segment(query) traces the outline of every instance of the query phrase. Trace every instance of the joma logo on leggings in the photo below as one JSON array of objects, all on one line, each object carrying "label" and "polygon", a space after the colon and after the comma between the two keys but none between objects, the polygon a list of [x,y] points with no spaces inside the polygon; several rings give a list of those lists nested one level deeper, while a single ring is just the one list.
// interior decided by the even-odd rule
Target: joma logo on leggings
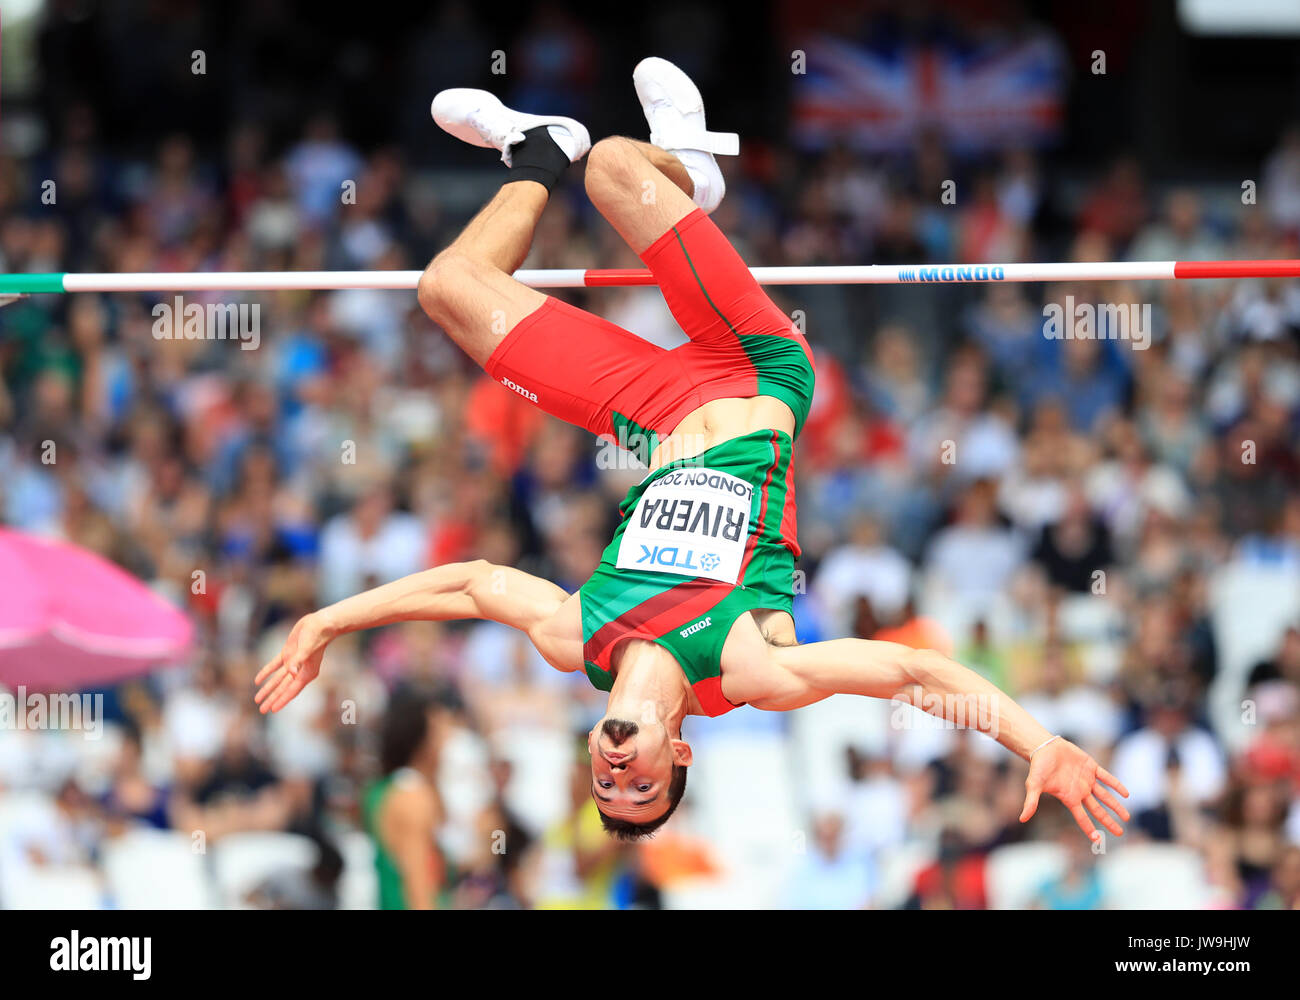
[{"label": "joma logo on leggings", "polygon": [[500,381],[506,386],[532,402],[537,403],[537,395],[527,390],[508,378],[502,377]]}]

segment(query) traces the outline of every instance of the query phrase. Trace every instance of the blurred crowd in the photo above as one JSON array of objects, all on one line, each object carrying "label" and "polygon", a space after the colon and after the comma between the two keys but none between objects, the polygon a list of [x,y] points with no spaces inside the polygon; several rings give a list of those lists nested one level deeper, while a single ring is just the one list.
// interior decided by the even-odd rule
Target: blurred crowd
[{"label": "blurred crowd", "polygon": [[[382,773],[381,718],[395,691],[430,697],[429,745],[415,768],[434,791],[443,906],[671,906],[674,892],[743,866],[722,813],[736,773],[692,781],[681,815],[652,843],[628,847],[605,839],[588,793],[583,742],[603,703],[582,677],[551,672],[522,638],[494,624],[414,623],[346,637],[330,648],[321,679],[284,713],[264,719],[252,703],[252,678],[302,614],[368,587],[439,563],[479,557],[529,570],[574,591],[596,565],[625,490],[644,475],[610,446],[544,416],[481,374],[403,291],[186,295],[186,302],[258,304],[261,344],[157,338],[153,295],[33,296],[0,309],[0,520],[18,530],[65,539],[106,555],[188,609],[201,634],[193,661],[105,690],[108,732],[98,743],[73,734],[0,731],[0,793],[38,790],[52,805],[48,825],[5,832],[0,866],[98,865],[106,844],[132,824],[223,837],[252,830],[298,832],[320,846],[309,885],[262,887],[262,905],[338,906],[339,841],[366,826],[365,792]],[[777,304],[802,318],[818,362],[817,394],[795,466],[802,548],[795,615],[801,640],[872,636],[943,649],[986,675],[1044,722],[1094,754],[1130,788],[1131,839],[1184,849],[1198,859],[1206,906],[1294,908],[1300,898],[1300,281],[1281,280],[773,289]],[[286,147],[252,121],[237,123],[214,156],[177,131],[140,156],[117,148],[88,103],[66,106],[57,147],[0,161],[0,272],[421,268],[500,180],[489,153],[454,184],[433,180],[394,147],[359,148],[327,113],[309,116]],[[1244,203],[1239,181],[1190,188],[1156,180],[1123,155],[1065,186],[1052,159],[1020,147],[977,161],[956,159],[935,133],[902,157],[865,157],[840,148],[804,157],[774,146],[726,163],[729,194],[714,218],[752,264],[1300,257],[1300,131],[1289,129],[1259,169],[1257,198]],[[738,738],[774,741],[793,780],[741,772],[748,788],[787,796],[772,900],[791,906],[987,907],[988,857],[1012,844],[1061,841],[1069,864],[1031,892],[1028,904],[1051,908],[1122,905],[1101,886],[1096,855],[1054,802],[1021,826],[1024,764],[989,741],[848,703],[747,723],[744,708],[715,724]],[[525,267],[632,266],[636,260],[582,197],[579,167],[552,199]],[[1103,321],[1097,339],[1045,338],[1044,304],[1150,304],[1149,346],[1142,350]],[[569,299],[666,346],[681,339],[655,288],[563,293]],[[580,42],[558,30],[529,65],[566,112],[585,86],[580,73],[547,75],[555,56]],[[901,887],[890,887],[901,851],[915,858]],[[956,180],[955,204],[938,199],[946,179]]]}]

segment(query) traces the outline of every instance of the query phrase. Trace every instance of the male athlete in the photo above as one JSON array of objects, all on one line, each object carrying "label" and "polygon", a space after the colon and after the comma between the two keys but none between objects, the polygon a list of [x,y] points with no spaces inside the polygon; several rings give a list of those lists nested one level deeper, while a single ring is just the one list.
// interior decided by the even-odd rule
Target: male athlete
[{"label": "male athlete", "polygon": [[[737,136],[707,132],[701,94],[673,64],[652,57],[637,65],[633,80],[650,128],[650,143],[608,137],[591,148],[587,130],[573,119],[518,114],[484,91],[456,89],[437,94],[431,112],[442,129],[471,144],[498,149],[509,171],[502,188],[423,274],[417,294],[424,309],[490,375],[552,415],[633,446],[652,471],[623,501],[622,521],[592,577],[573,596],[542,579],[482,561],[439,566],[338,602],[299,620],[279,654],[257,674],[261,711],[278,711],[318,674],[325,647],[338,634],[408,620],[488,619],[517,628],[559,671],[582,671],[609,696],[605,717],[589,733],[593,793],[608,831],[624,840],[649,835],[666,821],[681,798],[693,750],[680,737],[684,715],[720,715],[739,705],[784,712],[842,693],[903,700],[954,721],[972,703],[992,707],[973,722],[1030,763],[1022,822],[1033,816],[1043,791],[1062,800],[1086,834],[1095,835],[1089,813],[1116,836],[1129,815],[1106,786],[1127,797],[1124,786],[1078,747],[1052,734],[986,680],[937,652],[850,638],[797,646],[791,611],[796,537],[791,458],[793,442],[808,415],[813,386],[812,358],[796,326],[768,298],[708,215],[723,198],[724,184],[713,153],[736,153]],[[689,342],[670,351],[514,280],[550,194],[565,168],[588,153],[585,182],[590,200],[650,270]]]}]

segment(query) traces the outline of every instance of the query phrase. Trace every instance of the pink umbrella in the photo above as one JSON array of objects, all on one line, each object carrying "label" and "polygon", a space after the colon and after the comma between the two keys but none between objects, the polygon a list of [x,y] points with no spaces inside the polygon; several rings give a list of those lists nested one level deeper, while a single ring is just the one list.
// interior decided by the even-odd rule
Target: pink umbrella
[{"label": "pink umbrella", "polygon": [[193,638],[193,627],[185,614],[159,597],[140,581],[98,555],[69,544],[41,539],[0,528],[0,683],[37,690],[71,689],[112,683],[183,658]]}]

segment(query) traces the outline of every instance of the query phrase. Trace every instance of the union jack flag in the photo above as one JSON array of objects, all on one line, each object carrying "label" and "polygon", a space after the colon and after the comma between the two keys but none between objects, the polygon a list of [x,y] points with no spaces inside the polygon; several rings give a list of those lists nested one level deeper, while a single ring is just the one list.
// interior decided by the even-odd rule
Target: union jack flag
[{"label": "union jack flag", "polygon": [[840,38],[817,36],[805,43],[806,74],[796,76],[794,86],[794,138],[802,147],[816,149],[840,139],[861,150],[886,152],[909,149],[922,128],[938,128],[955,150],[973,152],[1015,144],[1042,146],[1057,138],[1063,120],[1067,65],[1064,52],[1053,37],[1044,33],[1013,42],[991,43],[965,52],[935,45],[909,45],[885,54]]}]

